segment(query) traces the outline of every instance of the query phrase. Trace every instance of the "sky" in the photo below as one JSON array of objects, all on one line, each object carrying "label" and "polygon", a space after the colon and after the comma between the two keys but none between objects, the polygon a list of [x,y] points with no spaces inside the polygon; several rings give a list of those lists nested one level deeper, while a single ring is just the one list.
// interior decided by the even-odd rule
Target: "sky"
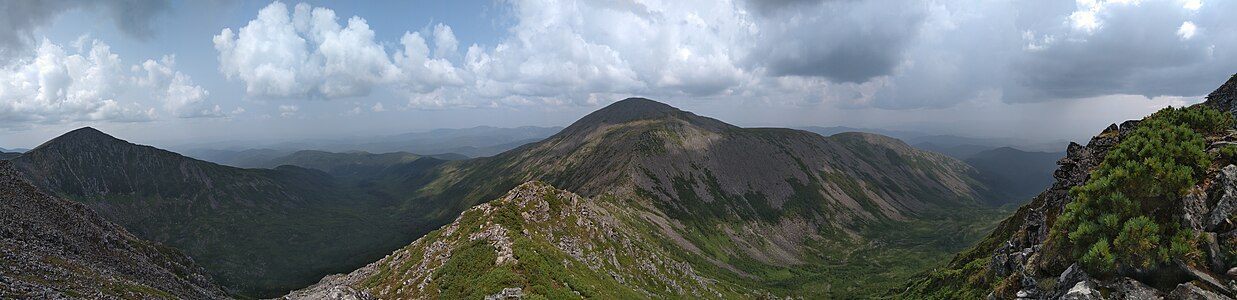
[{"label": "sky", "polygon": [[1083,141],[1109,124],[1142,117],[1162,107],[1195,104],[1237,71],[1237,0],[1107,0],[1047,1],[989,0],[765,0],[588,1],[548,0],[456,1],[261,1],[49,0],[0,2],[0,113],[0,148],[30,148],[76,127],[91,126],[131,141],[156,145],[385,135],[441,128],[541,126],[565,126],[587,113],[628,97],[646,97],[737,125],[753,127],[850,126],[972,136]]}]

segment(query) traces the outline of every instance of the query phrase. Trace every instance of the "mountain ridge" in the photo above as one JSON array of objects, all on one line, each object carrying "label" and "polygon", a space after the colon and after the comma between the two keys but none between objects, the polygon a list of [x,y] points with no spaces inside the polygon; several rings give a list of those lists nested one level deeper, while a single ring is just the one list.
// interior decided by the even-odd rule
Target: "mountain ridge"
[{"label": "mountain ridge", "polygon": [[387,199],[360,191],[321,171],[289,166],[272,169],[239,169],[194,159],[172,152],[145,145],[136,145],[86,126],[53,139],[11,160],[24,177],[40,188],[67,199],[86,204],[109,220],[121,225],[138,236],[184,250],[207,267],[217,279],[235,293],[247,296],[273,296],[311,282],[323,274],[349,269],[366,262],[409,240],[404,238],[413,229],[394,225],[395,217],[386,211]]},{"label": "mountain ridge", "polygon": [[148,298],[155,297],[193,299],[215,299],[229,297],[222,287],[213,282],[209,275],[190,258],[178,251],[161,245],[140,240],[121,227],[105,220],[85,205],[49,196],[23,179],[10,162],[0,160],[0,212],[4,217],[0,219],[0,262],[0,298],[62,298],[71,297]]},{"label": "mountain ridge", "polygon": [[[886,251],[865,245],[889,236],[892,225],[910,221],[930,229],[907,233],[891,242],[932,250],[923,257],[939,255],[958,241],[968,241],[970,234],[984,218],[983,186],[970,177],[973,170],[960,161],[937,154],[921,151],[893,138],[868,134],[845,134],[829,138],[801,130],[770,128],[741,128],[645,99],[627,99],[590,114],[541,142],[525,145],[493,157],[443,163],[419,176],[396,175],[380,181],[389,195],[410,195],[404,210],[434,212],[435,216],[426,226],[447,225],[463,211],[502,195],[526,182],[539,181],[587,197],[625,204],[625,214],[642,216],[628,221],[677,252],[682,252],[690,264],[730,283],[759,278],[775,285],[798,286],[787,282],[801,279],[766,275],[793,272],[839,284],[834,288],[809,292],[837,296],[862,287],[828,267],[813,269],[814,264],[842,260],[891,259],[898,256],[882,252],[880,258],[851,257],[855,252]],[[860,276],[901,278],[897,270]],[[781,290],[775,293],[805,292]]]}]

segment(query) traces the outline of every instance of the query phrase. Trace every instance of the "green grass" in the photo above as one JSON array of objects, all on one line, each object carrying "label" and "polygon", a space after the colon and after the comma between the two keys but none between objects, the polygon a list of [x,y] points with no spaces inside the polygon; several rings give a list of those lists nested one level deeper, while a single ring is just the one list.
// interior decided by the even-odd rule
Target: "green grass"
[{"label": "green grass", "polygon": [[[1009,211],[981,208],[972,210],[955,212],[938,212],[936,216],[909,222],[885,221],[867,225],[860,232],[867,240],[854,240],[839,233],[829,234],[830,230],[822,228],[823,238],[808,243],[810,257],[801,265],[781,267],[773,266],[742,256],[727,254],[734,244],[723,236],[708,233],[717,231],[692,230],[685,233],[689,239],[712,257],[725,262],[756,276],[758,280],[741,277],[723,269],[712,269],[706,275],[740,284],[748,288],[768,291],[776,295],[831,299],[870,298],[886,297],[919,274],[931,269],[990,232]],[[711,266],[707,261],[684,256],[696,266]]]}]

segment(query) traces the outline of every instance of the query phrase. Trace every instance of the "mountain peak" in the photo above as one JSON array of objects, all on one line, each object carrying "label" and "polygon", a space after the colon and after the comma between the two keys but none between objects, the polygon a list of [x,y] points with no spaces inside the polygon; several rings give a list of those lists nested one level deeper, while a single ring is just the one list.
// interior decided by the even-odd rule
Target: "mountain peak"
[{"label": "mountain peak", "polygon": [[82,127],[68,132],[63,135],[79,135],[106,136],[110,137],[111,136],[99,130],[89,126],[85,126],[87,127]]},{"label": "mountain peak", "polygon": [[644,98],[628,98],[613,103],[584,117],[581,121],[592,117],[608,123],[621,123],[635,120],[646,119],[653,119],[681,114],[685,112],[674,107],[660,102]]},{"label": "mountain peak", "polygon": [[30,151],[31,152],[48,147],[52,145],[61,144],[110,144],[118,142],[124,143],[128,143],[92,127],[87,126],[70,131],[48,141]]},{"label": "mountain peak", "polygon": [[59,137],[57,138],[77,138],[100,139],[112,139],[119,140],[111,135],[101,131],[92,127],[87,126],[80,128],[67,132]]},{"label": "mountain peak", "polygon": [[715,130],[726,128],[732,128],[733,126],[714,119],[697,115],[657,101],[645,98],[633,97],[615,102],[585,116],[563,130],[563,133],[587,132],[606,124],[618,124],[642,120],[679,119],[695,125]]}]

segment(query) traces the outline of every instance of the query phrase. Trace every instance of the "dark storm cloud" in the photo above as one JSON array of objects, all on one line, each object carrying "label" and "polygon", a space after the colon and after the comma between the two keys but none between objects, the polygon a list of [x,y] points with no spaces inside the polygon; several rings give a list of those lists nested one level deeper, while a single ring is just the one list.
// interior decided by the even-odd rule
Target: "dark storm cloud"
[{"label": "dark storm cloud", "polygon": [[747,2],[749,7],[763,14],[771,14],[784,9],[794,8],[802,6],[809,6],[828,1],[847,1],[845,0],[755,0]]},{"label": "dark storm cloud", "polygon": [[[1186,96],[1204,94],[1209,86],[1215,86],[1208,78],[1224,78],[1226,74],[1237,70],[1221,70],[1212,66],[1234,67],[1232,57],[1220,49],[1231,50],[1231,23],[1209,23],[1193,19],[1191,13],[1174,1],[1149,2],[1137,6],[1127,5],[1113,5],[1102,15],[1101,24],[1094,32],[1077,34],[1069,38],[1059,37],[1057,41],[1038,51],[1028,51],[1012,60],[1010,73],[1014,74],[1007,88],[1006,101],[1027,102],[1081,98],[1114,94],[1132,94],[1150,97],[1165,95]],[[1188,39],[1177,32],[1187,20],[1199,28]],[[1217,7],[1207,7],[1220,11],[1226,11]]]},{"label": "dark storm cloud", "polygon": [[149,23],[156,16],[167,11],[169,2],[162,0],[114,0],[112,1],[102,1],[95,4],[102,6],[110,12],[113,19],[121,30],[136,37],[143,38],[148,38],[154,34],[154,30]]},{"label": "dark storm cloud", "polygon": [[[970,101],[995,101],[1021,103],[1080,99],[1120,94],[1146,96],[1195,96],[1205,94],[1237,70],[1237,19],[1224,15],[1237,9],[1237,1],[1207,1],[1197,10],[1186,7],[1185,2],[1172,0],[1150,0],[1135,4],[1099,2],[1102,7],[1093,11],[1088,7],[1062,1],[984,2],[960,5],[956,2],[943,1],[930,8],[926,19],[918,24],[918,34],[909,37],[901,54],[901,59],[887,75],[879,79],[882,84],[869,103],[875,107],[889,109],[946,108]],[[1093,12],[1097,23],[1092,29],[1070,18],[1077,12]],[[1195,27],[1192,35],[1181,29],[1187,22]]]},{"label": "dark storm cloud", "polygon": [[167,10],[169,2],[160,0],[123,0],[101,1],[77,0],[51,0],[49,1],[0,1],[0,9],[5,17],[4,21],[0,21],[0,57],[7,57],[30,46],[35,39],[31,34],[34,29],[48,25],[58,14],[75,8],[98,9],[113,20],[122,31],[138,38],[148,38],[155,32],[150,25],[151,19]]},{"label": "dark storm cloud", "polygon": [[907,46],[918,34],[926,13],[924,4],[904,1],[824,1],[786,0],[756,5],[759,7],[774,7],[795,6],[795,9],[785,9],[763,16],[760,21],[763,26],[759,46],[752,52],[749,63],[767,68],[770,74],[776,76],[798,76],[826,78],[833,82],[852,83],[861,83],[880,76],[889,75],[901,62]]}]

